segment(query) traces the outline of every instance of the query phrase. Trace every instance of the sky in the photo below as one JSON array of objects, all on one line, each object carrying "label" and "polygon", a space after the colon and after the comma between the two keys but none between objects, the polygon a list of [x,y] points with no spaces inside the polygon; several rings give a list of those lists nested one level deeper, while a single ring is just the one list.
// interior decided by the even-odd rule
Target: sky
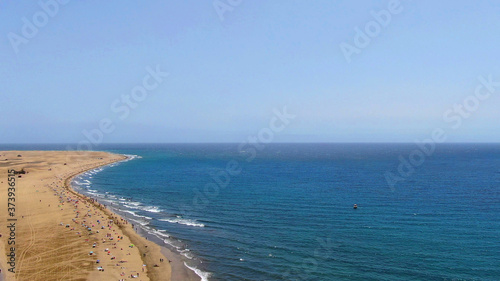
[{"label": "sky", "polygon": [[[447,142],[498,142],[500,138],[500,82],[500,43],[500,6],[497,1],[371,1],[247,0],[125,1],[121,0],[93,1],[60,0],[22,1],[0,1],[0,143],[75,143],[86,140],[97,143],[164,142],[242,142],[254,136],[264,141],[287,142],[412,142],[430,138],[434,129],[443,129]],[[278,116],[290,116],[284,123]]]}]

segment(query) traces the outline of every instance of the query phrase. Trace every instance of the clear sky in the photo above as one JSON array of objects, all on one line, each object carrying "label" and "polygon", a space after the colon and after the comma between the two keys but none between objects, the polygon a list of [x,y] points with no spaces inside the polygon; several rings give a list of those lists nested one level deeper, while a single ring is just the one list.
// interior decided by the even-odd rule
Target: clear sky
[{"label": "clear sky", "polygon": [[[500,138],[500,85],[496,85],[497,91],[476,106],[471,98],[480,83],[479,75],[500,82],[500,1],[400,1],[398,13],[391,13],[377,33],[372,12],[388,11],[391,1],[308,1],[220,0],[216,6],[221,9],[231,7],[230,11],[217,11],[212,0],[168,1],[73,1],[44,9],[35,1],[0,1],[0,36],[0,143],[75,143],[86,138],[81,131],[99,129],[99,122],[106,118],[113,123],[114,131],[103,133],[103,142],[240,142],[268,127],[274,110],[286,106],[288,112],[296,116],[282,132],[275,132],[274,142],[411,142],[429,137],[434,128],[444,128],[450,142],[473,141],[498,142]],[[170,74],[126,115],[111,108],[113,103],[127,95],[148,76],[147,67],[157,68]],[[371,40],[346,60],[341,47],[342,43],[355,47],[356,28],[363,29],[373,27]],[[468,99],[474,109],[466,118],[451,110]]]}]

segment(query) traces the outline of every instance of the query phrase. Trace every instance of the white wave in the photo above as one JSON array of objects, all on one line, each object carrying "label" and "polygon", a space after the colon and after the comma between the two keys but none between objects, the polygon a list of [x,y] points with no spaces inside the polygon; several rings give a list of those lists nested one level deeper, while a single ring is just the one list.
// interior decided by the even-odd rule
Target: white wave
[{"label": "white wave", "polygon": [[164,234],[162,230],[149,229],[149,233],[156,236],[161,239],[170,238],[170,235],[169,235],[165,233]]},{"label": "white wave", "polygon": [[153,206],[140,206],[143,204],[139,202],[127,202],[122,205],[128,208],[141,210],[154,213],[158,213],[162,211],[159,207]]},{"label": "white wave", "polygon": [[131,209],[139,210],[140,209],[135,206],[132,206],[127,204],[123,204],[124,207]]},{"label": "white wave", "polygon": [[131,218],[128,219],[134,222],[138,223],[143,226],[145,226],[149,224],[149,222],[140,220],[136,220]]},{"label": "white wave", "polygon": [[169,239],[164,239],[163,241],[164,243],[169,245],[173,247],[178,251],[181,251],[179,250],[183,247],[176,245],[175,241],[173,241]]},{"label": "white wave", "polygon": [[190,252],[190,250],[189,249],[185,249],[185,250],[180,251],[180,254],[189,259],[193,259],[194,257]]},{"label": "white wave", "polygon": [[144,207],[140,208],[140,209],[148,212],[157,213],[161,212],[161,211],[158,207],[154,206],[148,206]]},{"label": "white wave", "polygon": [[166,219],[158,219],[161,221],[165,221],[165,222],[181,224],[190,226],[199,227],[205,227],[205,225],[201,223],[199,223],[193,220],[188,219],[176,218],[168,218]]},{"label": "white wave", "polygon": [[153,218],[146,216],[144,216],[140,215],[133,211],[125,210],[122,211],[133,215],[140,218],[144,218],[150,220]]},{"label": "white wave", "polygon": [[136,216],[136,213],[132,211],[126,210],[122,211],[133,215]]},{"label": "white wave", "polygon": [[163,233],[159,231],[155,231],[155,234],[162,237],[163,238],[170,238],[170,235],[169,235],[165,233]]},{"label": "white wave", "polygon": [[134,159],[139,158],[139,159],[143,157],[136,155],[129,155],[125,154],[124,156],[125,156],[128,158],[119,162],[126,162]]},{"label": "white wave", "polygon": [[189,266],[185,261],[184,264],[187,268],[188,268],[196,273],[201,279],[201,281],[208,281],[208,277],[212,276],[211,275],[211,273],[207,272],[205,272],[195,267],[193,267]]},{"label": "white wave", "polygon": [[123,203],[123,206],[128,208],[135,209],[141,209],[140,204],[141,206],[141,203],[135,202],[127,202]]}]

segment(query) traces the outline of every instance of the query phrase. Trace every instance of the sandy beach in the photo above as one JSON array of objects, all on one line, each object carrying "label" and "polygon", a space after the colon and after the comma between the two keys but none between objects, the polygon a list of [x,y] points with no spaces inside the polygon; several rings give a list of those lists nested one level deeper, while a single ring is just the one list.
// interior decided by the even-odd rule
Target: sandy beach
[{"label": "sandy beach", "polygon": [[[72,177],[91,169],[126,159],[125,156],[101,152],[39,151],[0,151],[0,219],[1,223],[0,256],[1,280],[163,280],[195,280],[195,274],[184,267],[174,254],[139,235],[125,219],[107,209],[99,203],[72,190],[70,184]],[[15,175],[15,193],[9,194],[9,170],[22,171],[27,173]],[[8,256],[12,251],[11,247],[15,247],[15,274],[9,271]],[[15,197],[15,205],[8,206],[8,197]],[[13,222],[16,230],[12,232],[7,228]],[[15,239],[15,245],[8,245],[11,241]],[[172,277],[172,267],[176,271]]]}]

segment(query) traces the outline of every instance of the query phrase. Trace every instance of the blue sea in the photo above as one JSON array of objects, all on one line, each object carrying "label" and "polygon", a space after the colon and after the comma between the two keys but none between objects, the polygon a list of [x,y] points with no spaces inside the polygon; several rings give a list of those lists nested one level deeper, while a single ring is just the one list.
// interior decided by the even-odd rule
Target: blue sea
[{"label": "blue sea", "polygon": [[[128,216],[132,222],[158,238],[166,246],[180,253],[186,264],[205,280],[500,280],[500,144],[440,144],[431,151],[422,151],[416,144],[269,144],[255,149],[249,146],[238,148],[238,144],[122,144],[118,145],[102,145],[95,149],[130,155],[129,160],[89,172],[75,179],[74,187]],[[63,149],[67,146],[42,145],[4,146],[0,149]]]}]

